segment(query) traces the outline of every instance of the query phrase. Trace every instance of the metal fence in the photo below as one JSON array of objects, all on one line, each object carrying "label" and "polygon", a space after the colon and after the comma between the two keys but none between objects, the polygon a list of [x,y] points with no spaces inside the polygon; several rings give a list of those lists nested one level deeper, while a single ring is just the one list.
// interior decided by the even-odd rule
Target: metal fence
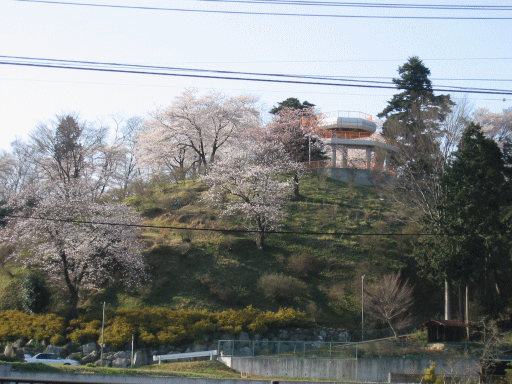
[{"label": "metal fence", "polygon": [[282,341],[267,341],[219,340],[218,345],[219,354],[226,356],[256,356],[279,357],[348,359],[369,358],[400,357],[405,358],[442,357],[459,358],[482,357],[483,344],[478,343],[445,343],[441,344],[421,342],[398,342],[394,340],[382,340],[362,342]]}]

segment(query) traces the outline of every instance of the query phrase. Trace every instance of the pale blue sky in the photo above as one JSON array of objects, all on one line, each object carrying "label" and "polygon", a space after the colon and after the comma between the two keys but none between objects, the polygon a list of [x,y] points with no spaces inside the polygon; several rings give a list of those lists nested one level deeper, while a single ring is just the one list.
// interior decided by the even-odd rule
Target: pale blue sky
[{"label": "pale blue sky", "polygon": [[[434,85],[512,89],[510,66],[512,62],[512,20],[413,20],[240,15],[191,12],[121,9],[0,0],[0,55],[181,67],[249,72],[333,76],[384,77],[380,82],[397,76],[397,68],[413,55],[419,56],[431,70]],[[395,91],[391,90],[204,79],[93,72],[0,65],[0,148],[7,148],[16,135],[23,137],[40,121],[44,121],[62,112],[79,112],[84,119],[108,121],[111,114],[145,115],[156,107],[168,105],[184,88],[194,87],[206,92],[211,89],[229,94],[249,93],[258,95],[266,109],[291,96],[314,103],[322,111],[345,110],[360,111],[375,115],[381,111]],[[190,0],[158,1],[83,0],[83,3],[212,10],[353,15],[465,16],[512,17],[512,11],[473,11],[381,9],[314,6],[310,7],[208,2]],[[496,112],[512,106],[511,96],[487,95],[470,94],[466,96],[475,108],[486,107]],[[406,4],[443,4],[468,5],[467,1],[454,0],[396,1],[391,2]],[[475,5],[511,5],[510,1],[474,1]],[[450,81],[442,79],[499,79],[508,81]],[[452,94],[455,101],[464,95]]]}]

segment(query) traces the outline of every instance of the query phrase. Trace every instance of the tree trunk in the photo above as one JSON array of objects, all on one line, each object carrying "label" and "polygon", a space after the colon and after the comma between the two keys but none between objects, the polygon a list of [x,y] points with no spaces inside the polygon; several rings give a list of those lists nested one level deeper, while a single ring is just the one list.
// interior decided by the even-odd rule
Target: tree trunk
[{"label": "tree trunk", "polygon": [[295,198],[299,198],[300,197],[299,184],[299,177],[298,172],[295,172],[294,175],[293,179],[294,187],[294,194]]},{"label": "tree trunk", "polygon": [[72,290],[70,289],[69,307],[68,314],[68,319],[70,320],[79,318],[78,317],[78,309],[79,296],[78,291],[74,289]]},{"label": "tree trunk", "polygon": [[259,250],[263,250],[265,247],[264,239],[265,237],[265,232],[263,231],[258,231],[258,232],[256,235],[256,239],[257,247]]},{"label": "tree trunk", "polygon": [[449,284],[447,279],[445,279],[445,320],[450,320],[450,303],[449,288]]},{"label": "tree trunk", "polygon": [[[468,324],[469,324],[469,287],[467,283],[466,282],[465,291],[465,323]],[[469,328],[466,328],[467,335],[467,339],[469,342]]]},{"label": "tree trunk", "polygon": [[391,321],[389,320],[388,319],[388,324],[390,327],[394,335],[396,341],[398,342],[399,340],[399,336],[396,329],[393,326]]}]

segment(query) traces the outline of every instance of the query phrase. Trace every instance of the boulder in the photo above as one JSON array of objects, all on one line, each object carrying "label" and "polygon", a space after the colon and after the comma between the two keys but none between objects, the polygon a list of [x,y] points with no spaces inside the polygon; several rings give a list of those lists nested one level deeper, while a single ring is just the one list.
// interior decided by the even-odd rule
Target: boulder
[{"label": "boulder", "polygon": [[147,365],[147,360],[145,351],[141,350],[140,350],[136,352],[135,351],[133,365],[135,367]]},{"label": "boulder", "polygon": [[120,351],[115,353],[114,353],[112,357],[113,357],[113,360],[120,359],[125,359],[130,358],[126,351]]},{"label": "boulder", "polygon": [[96,343],[92,342],[81,346],[79,349],[85,354],[83,355],[88,355],[92,353],[90,352],[96,351],[100,348],[98,346]]},{"label": "boulder", "polygon": [[85,356],[80,360],[81,364],[93,363],[94,362],[100,357],[100,353],[98,351],[94,351],[89,354]]},{"label": "boulder", "polygon": [[116,358],[118,359],[114,359],[111,363],[111,366],[117,368],[125,368],[130,365],[130,360],[126,358]]},{"label": "boulder", "polygon": [[112,360],[104,359],[103,358],[103,363],[101,359],[94,362],[95,366],[111,367],[112,365]]},{"label": "boulder", "polygon": [[83,355],[81,352],[76,352],[69,354],[66,358],[66,359],[70,359],[80,361],[82,359]]},{"label": "boulder", "polygon": [[206,351],[208,350],[206,346],[204,345],[198,344],[194,344],[192,350],[194,352],[199,352]]},{"label": "boulder", "polygon": [[17,339],[12,345],[14,348],[19,349],[23,347],[24,347],[25,344],[23,339]]},{"label": "boulder", "polygon": [[24,347],[19,350],[24,354],[36,355],[36,349],[34,348],[28,347]]},{"label": "boulder", "polygon": [[239,350],[241,356],[252,356],[252,348],[246,347],[244,347]]},{"label": "boulder", "polygon": [[64,344],[64,349],[69,353],[77,352],[79,349],[79,344],[78,344],[74,342],[70,342],[65,345]]},{"label": "boulder", "polygon": [[53,345],[48,345],[45,350],[45,352],[49,353],[53,353],[59,356],[60,357],[64,356],[65,352],[64,348],[55,346]]},{"label": "boulder", "polygon": [[284,330],[280,330],[278,336],[279,339],[286,340],[289,338],[289,335],[288,331]]},{"label": "boulder", "polygon": [[222,336],[221,334],[220,340],[235,340],[234,336],[230,334],[223,334]]},{"label": "boulder", "polygon": [[4,355],[9,358],[14,358],[16,355],[16,350],[13,346],[12,344],[8,345],[4,348]]}]

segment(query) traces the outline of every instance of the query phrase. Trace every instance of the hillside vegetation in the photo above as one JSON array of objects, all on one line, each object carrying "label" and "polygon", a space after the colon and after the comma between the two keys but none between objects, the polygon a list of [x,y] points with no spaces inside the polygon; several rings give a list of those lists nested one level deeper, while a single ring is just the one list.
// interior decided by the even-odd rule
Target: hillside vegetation
[{"label": "hillside vegetation", "polygon": [[[291,307],[306,311],[318,324],[357,328],[360,320],[360,301],[361,275],[366,274],[366,281],[371,281],[391,271],[403,270],[405,275],[418,282],[410,256],[414,237],[400,235],[413,232],[414,228],[405,224],[411,212],[401,212],[378,188],[350,185],[317,175],[304,175],[300,183],[301,198],[290,202],[287,207],[287,216],[282,230],[294,233],[269,235],[265,250],[258,250],[251,233],[209,231],[200,229],[243,229],[241,218],[227,218],[203,204],[200,199],[206,187],[198,181],[191,180],[175,183],[160,181],[149,184],[139,184],[135,194],[126,201],[139,211],[148,227],[142,232],[150,279],[137,289],[127,290],[116,285],[89,296],[81,305],[82,309],[99,308],[101,302],[106,301],[111,308],[138,308],[149,306],[216,310],[245,308],[249,305],[261,310],[276,310],[282,307]],[[440,310],[430,291],[426,296],[421,288],[417,290],[418,316]],[[12,267],[8,276],[4,268],[1,287],[5,291],[20,270]],[[149,226],[170,227],[185,227],[189,229],[155,228]],[[54,297],[54,311],[62,306]]]}]

